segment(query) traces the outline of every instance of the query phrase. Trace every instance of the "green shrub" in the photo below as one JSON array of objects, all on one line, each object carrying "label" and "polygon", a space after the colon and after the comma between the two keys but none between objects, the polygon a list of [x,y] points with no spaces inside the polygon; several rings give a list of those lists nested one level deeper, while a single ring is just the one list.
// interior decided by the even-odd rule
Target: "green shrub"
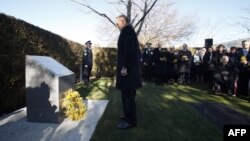
[{"label": "green shrub", "polygon": [[[55,59],[62,64],[67,67],[71,70],[76,74],[76,81],[79,81],[80,71],[80,66],[82,59],[82,55],[84,46],[78,43],[70,41],[60,36],[30,24],[26,22],[4,14],[0,14],[0,66],[0,78],[1,82],[0,89],[1,90],[0,97],[0,114],[9,112],[25,106],[26,97],[25,96],[25,55],[34,55],[49,56]],[[116,48],[93,48],[94,63],[93,68],[92,75],[96,75],[98,73],[102,76],[114,76],[115,72],[116,60]]]},{"label": "green shrub", "polygon": [[93,68],[92,75],[97,75],[99,74],[100,76],[113,77],[115,74],[116,65],[117,53],[117,48],[93,48],[94,63]]},{"label": "green shrub", "polygon": [[67,67],[71,70],[76,73],[78,77],[80,72],[79,68],[81,61],[81,54],[83,46],[82,45],[68,40],[50,32],[37,27],[25,22],[6,15],[0,13],[0,63],[1,67],[0,76],[1,83],[0,88],[1,92],[0,99],[0,113],[5,113],[16,109],[25,106],[25,55],[42,55],[49,56],[55,59]]}]

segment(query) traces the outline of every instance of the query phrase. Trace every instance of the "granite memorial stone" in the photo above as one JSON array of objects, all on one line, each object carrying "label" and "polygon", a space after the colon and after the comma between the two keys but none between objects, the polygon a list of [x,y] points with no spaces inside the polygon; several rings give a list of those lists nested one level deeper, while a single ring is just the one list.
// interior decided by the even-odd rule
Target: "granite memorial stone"
[{"label": "granite memorial stone", "polygon": [[61,123],[64,118],[62,111],[61,105],[61,101],[63,97],[63,92],[70,88],[74,88],[75,78],[75,74],[67,68],[52,58],[50,57],[42,56],[26,55],[26,66],[25,70],[26,76],[26,93],[27,115],[27,120],[30,122],[53,123]]}]

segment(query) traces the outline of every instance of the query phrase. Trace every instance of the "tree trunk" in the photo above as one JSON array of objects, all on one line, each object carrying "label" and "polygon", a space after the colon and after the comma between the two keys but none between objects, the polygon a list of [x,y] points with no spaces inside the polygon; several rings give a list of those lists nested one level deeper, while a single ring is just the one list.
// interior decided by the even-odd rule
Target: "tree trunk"
[{"label": "tree trunk", "polygon": [[131,16],[132,4],[132,0],[128,0],[127,7],[127,13],[128,23],[132,22],[131,21]]}]

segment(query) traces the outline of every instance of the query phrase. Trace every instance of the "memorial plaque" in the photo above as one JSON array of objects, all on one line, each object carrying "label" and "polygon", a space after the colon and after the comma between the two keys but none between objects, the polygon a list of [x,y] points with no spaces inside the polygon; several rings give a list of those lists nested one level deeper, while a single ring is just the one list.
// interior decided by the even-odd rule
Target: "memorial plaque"
[{"label": "memorial plaque", "polygon": [[25,69],[26,77],[26,93],[27,115],[27,119],[29,122],[60,123],[64,118],[61,107],[60,102],[62,100],[64,91],[70,88],[74,88],[75,80],[75,74],[67,68],[52,58],[51,57],[41,56],[26,55],[26,71]]}]

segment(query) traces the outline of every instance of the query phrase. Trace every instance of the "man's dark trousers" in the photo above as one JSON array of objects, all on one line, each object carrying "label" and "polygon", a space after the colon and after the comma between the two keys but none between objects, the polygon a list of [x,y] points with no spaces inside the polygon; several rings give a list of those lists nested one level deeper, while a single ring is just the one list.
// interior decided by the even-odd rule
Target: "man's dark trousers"
[{"label": "man's dark trousers", "polygon": [[121,92],[122,96],[123,112],[124,110],[125,121],[131,124],[136,125],[136,104],[135,102],[136,90],[122,90]]}]

